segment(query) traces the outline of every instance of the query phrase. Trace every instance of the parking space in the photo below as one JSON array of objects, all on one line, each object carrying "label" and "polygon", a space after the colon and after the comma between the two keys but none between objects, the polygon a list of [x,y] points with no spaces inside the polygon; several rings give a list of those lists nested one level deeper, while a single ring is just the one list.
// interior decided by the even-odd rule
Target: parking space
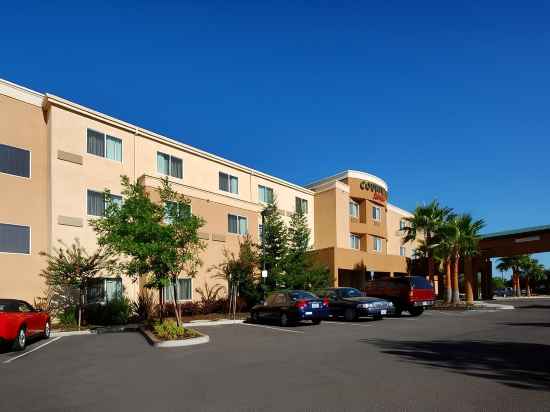
[{"label": "parking space", "polygon": [[[65,337],[9,363],[0,363],[0,410],[160,410],[309,410],[423,410],[440,410],[443,404],[446,411],[479,410],[542,410],[550,401],[550,373],[545,366],[550,363],[549,328],[544,326],[550,308],[539,303],[537,308],[494,312],[458,312],[430,311],[419,317],[388,318],[380,321],[360,320],[355,322],[329,321],[319,325],[301,324],[294,327],[282,328],[276,325],[251,325],[243,324],[196,327],[211,338],[210,343],[187,348],[153,349],[138,333],[126,333]],[[46,341],[32,343],[30,351]]]}]

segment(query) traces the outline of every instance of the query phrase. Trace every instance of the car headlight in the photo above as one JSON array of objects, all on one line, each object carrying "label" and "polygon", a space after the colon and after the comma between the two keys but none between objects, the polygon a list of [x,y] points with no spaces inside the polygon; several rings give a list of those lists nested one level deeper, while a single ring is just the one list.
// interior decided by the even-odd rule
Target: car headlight
[{"label": "car headlight", "polygon": [[395,305],[391,302],[389,302],[387,303],[388,307],[392,307]]},{"label": "car headlight", "polygon": [[364,304],[359,304],[358,307],[365,308],[370,308],[374,307],[374,305],[370,303],[362,303]]}]

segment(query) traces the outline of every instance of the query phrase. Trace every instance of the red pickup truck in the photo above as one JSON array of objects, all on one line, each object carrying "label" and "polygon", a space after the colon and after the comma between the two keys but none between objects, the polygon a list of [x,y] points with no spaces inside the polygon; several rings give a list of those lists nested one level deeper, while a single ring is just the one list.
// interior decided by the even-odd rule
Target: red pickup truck
[{"label": "red pickup truck", "polygon": [[433,306],[436,298],[433,286],[422,276],[411,276],[409,277],[388,277],[372,280],[367,283],[365,291],[366,295],[385,299],[391,301],[394,305],[396,315],[400,315],[403,311],[407,311],[413,316],[418,316],[422,314],[424,310]]},{"label": "red pickup truck", "polygon": [[35,309],[25,301],[12,299],[0,299],[0,343],[8,342],[13,344],[13,350],[24,350],[28,337],[39,335],[48,338],[50,334],[51,323],[49,313]]}]

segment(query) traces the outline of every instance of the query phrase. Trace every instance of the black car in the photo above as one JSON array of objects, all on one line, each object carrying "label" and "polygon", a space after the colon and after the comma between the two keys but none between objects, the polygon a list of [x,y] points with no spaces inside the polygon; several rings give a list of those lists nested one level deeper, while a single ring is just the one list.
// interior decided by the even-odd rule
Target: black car
[{"label": "black car", "polygon": [[353,321],[360,317],[372,317],[375,319],[381,319],[386,315],[394,313],[394,307],[392,303],[383,299],[373,297],[369,297],[357,289],[349,287],[339,287],[337,288],[331,288],[325,291],[322,295],[327,297],[329,301],[329,308],[331,317],[338,317],[343,316],[346,321]]},{"label": "black car", "polygon": [[283,326],[298,322],[302,320],[311,320],[314,324],[318,324],[324,319],[328,318],[329,313],[328,304],[328,300],[324,300],[312,293],[305,291],[295,290],[285,291],[274,292],[269,295],[264,303],[254,306],[251,310],[251,318],[253,322],[276,322]]}]

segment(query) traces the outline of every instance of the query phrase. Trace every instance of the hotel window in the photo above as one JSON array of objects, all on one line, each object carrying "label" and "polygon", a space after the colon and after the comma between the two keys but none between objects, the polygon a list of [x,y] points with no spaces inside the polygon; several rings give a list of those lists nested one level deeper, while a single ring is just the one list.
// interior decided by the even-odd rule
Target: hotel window
[{"label": "hotel window", "polygon": [[381,219],[381,211],[380,207],[374,206],[372,208],[372,216],[373,220],[380,221]]},{"label": "hotel window", "polygon": [[360,249],[360,236],[359,236],[355,234],[350,234],[350,248],[358,250]]},{"label": "hotel window", "polygon": [[118,138],[89,129],[87,129],[87,152],[91,154],[112,160],[122,162],[122,140]]},{"label": "hotel window", "polygon": [[349,213],[351,217],[358,218],[359,216],[359,204],[356,202],[352,200],[350,200],[349,205]]},{"label": "hotel window", "polygon": [[31,230],[29,226],[0,223],[0,253],[26,254],[30,254]]},{"label": "hotel window", "polygon": [[296,213],[307,214],[308,212],[308,203],[306,199],[301,199],[303,198],[296,197],[295,200],[295,209]]},{"label": "hotel window", "polygon": [[222,172],[219,172],[219,190],[232,193],[234,194],[238,194],[238,177],[233,176]]},{"label": "hotel window", "polygon": [[183,164],[182,159],[160,152],[157,152],[157,172],[167,176],[172,176],[172,177],[181,179],[183,176]]},{"label": "hotel window", "polygon": [[374,251],[379,253],[382,252],[382,239],[378,237],[374,236],[372,237],[373,241],[373,249]]},{"label": "hotel window", "polygon": [[[100,192],[89,190],[87,192],[87,214],[93,216],[105,216],[105,211],[108,205],[107,195],[103,192]],[[122,197],[117,195],[110,194],[111,201],[119,206],[122,202]]]},{"label": "hotel window", "polygon": [[31,164],[30,155],[30,151],[6,145],[0,143],[0,172],[3,173],[28,178],[30,177],[30,162]]},{"label": "hotel window", "polygon": [[234,215],[228,214],[228,232],[241,235],[246,235],[248,231],[247,228],[247,218],[245,217]]},{"label": "hotel window", "polygon": [[87,303],[107,303],[113,300],[120,299],[122,298],[123,292],[122,282],[121,278],[97,278],[89,280],[87,287]]},{"label": "hotel window", "polygon": [[407,227],[407,221],[405,219],[401,219],[400,222],[400,227],[399,225],[400,230],[405,230]]},{"label": "hotel window", "polygon": [[402,257],[406,256],[406,251],[405,247],[401,246],[400,249],[400,256],[404,256]]},{"label": "hotel window", "polygon": [[[191,278],[179,278],[176,285],[177,289],[177,301],[188,300],[192,300],[192,282]],[[164,287],[164,298],[166,303],[172,302],[174,298],[173,293],[173,283],[171,283]]]},{"label": "hotel window", "polygon": [[187,216],[191,215],[192,211],[191,209],[191,205],[186,203],[179,203],[171,201],[166,201],[164,209],[164,223],[168,224],[172,222],[172,216],[179,216],[183,214]]},{"label": "hotel window", "polygon": [[259,201],[262,202],[269,204],[272,204],[274,199],[274,194],[273,189],[265,186],[259,185],[258,187]]}]

